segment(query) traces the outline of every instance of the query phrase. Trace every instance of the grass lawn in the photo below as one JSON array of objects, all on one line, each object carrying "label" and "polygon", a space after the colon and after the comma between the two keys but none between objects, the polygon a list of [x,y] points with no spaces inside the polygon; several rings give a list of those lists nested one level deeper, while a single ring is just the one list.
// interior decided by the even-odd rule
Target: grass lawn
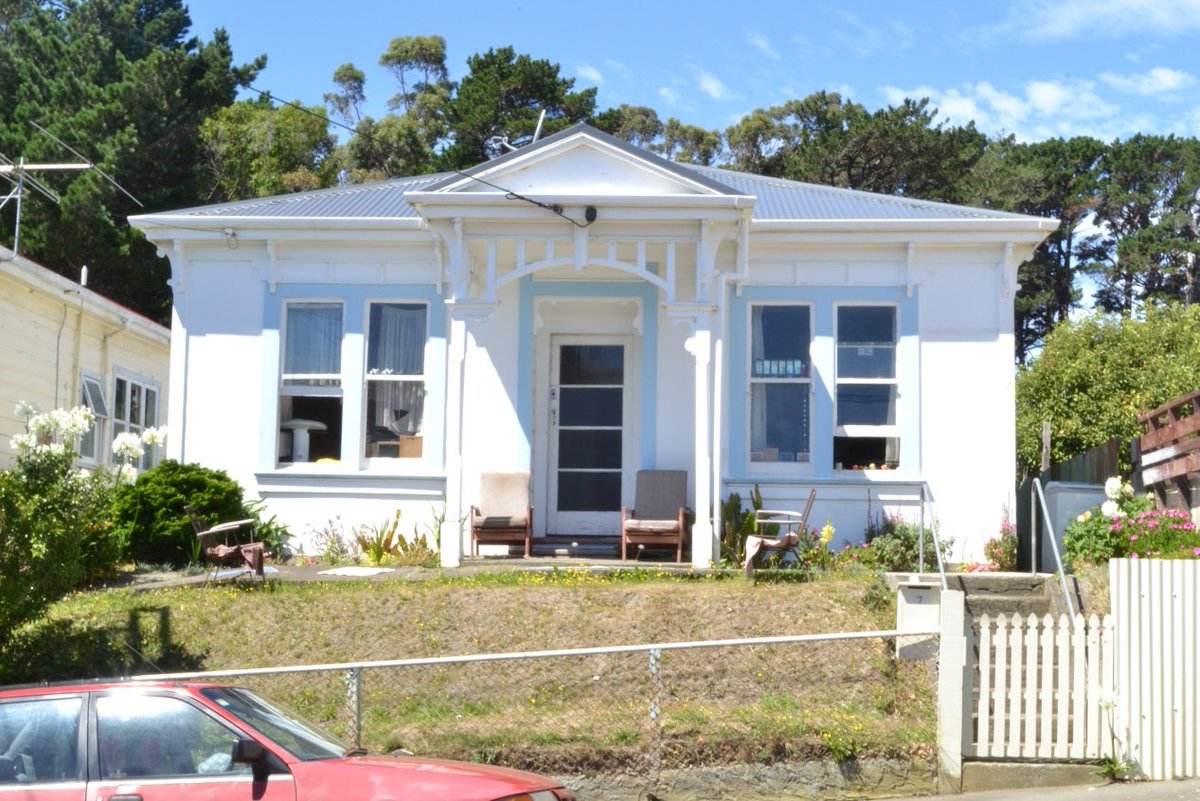
[{"label": "grass lawn", "polygon": [[[606,576],[568,570],[551,573],[506,573],[454,579],[322,584],[275,582],[260,586],[191,587],[145,592],[118,590],[78,594],[55,605],[45,617],[24,629],[0,659],[0,683],[190,670],[215,670],[879,629],[894,627],[894,598],[866,575],[831,574],[808,582],[748,582],[740,577],[677,577],[647,569]],[[935,740],[934,666],[894,661],[890,643],[869,640],[664,652],[655,672],[646,653],[367,670],[363,675],[363,745],[373,752],[402,747],[417,752],[549,770],[599,770],[652,762],[663,767],[875,755],[930,757]],[[353,716],[342,673],[238,679],[344,736],[351,731]]]}]

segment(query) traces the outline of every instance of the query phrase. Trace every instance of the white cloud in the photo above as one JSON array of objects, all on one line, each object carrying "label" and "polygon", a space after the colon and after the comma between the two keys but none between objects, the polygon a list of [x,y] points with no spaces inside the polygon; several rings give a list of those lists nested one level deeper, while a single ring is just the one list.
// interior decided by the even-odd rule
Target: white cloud
[{"label": "white cloud", "polygon": [[604,84],[604,78],[601,72],[597,69],[585,64],[579,66],[576,70],[577,75],[585,80],[597,85]]},{"label": "white cloud", "polygon": [[780,54],[774,49],[766,36],[757,32],[752,32],[747,35],[747,43],[761,54],[771,60],[778,61],[781,59]]},{"label": "white cloud", "polygon": [[704,70],[697,70],[695,74],[696,84],[701,91],[708,95],[711,99],[720,101],[732,99],[734,96],[721,80],[714,75]]},{"label": "white cloud", "polygon": [[886,21],[881,26],[868,24],[854,14],[841,10],[838,15],[850,29],[849,31],[834,31],[833,36],[858,57],[867,57],[883,51],[893,52],[911,48],[918,38],[913,27],[897,21]]},{"label": "white cloud", "polygon": [[1059,0],[1055,3],[1027,2],[1014,6],[1009,25],[1024,35],[1041,41],[1093,37],[1120,38],[1135,34],[1150,34],[1170,36],[1182,35],[1200,28],[1200,0]]},{"label": "white cloud", "polygon": [[632,79],[632,72],[624,63],[612,59],[605,59],[604,66],[618,74],[627,82]]},{"label": "white cloud", "polygon": [[673,107],[678,105],[680,99],[678,93],[670,87],[662,86],[657,91],[658,96],[669,106]]},{"label": "white cloud", "polygon": [[1189,73],[1164,67],[1156,67],[1145,73],[1126,75],[1104,72],[1099,76],[1102,81],[1116,90],[1141,95],[1155,95],[1172,92],[1191,87],[1196,83],[1196,78]]}]

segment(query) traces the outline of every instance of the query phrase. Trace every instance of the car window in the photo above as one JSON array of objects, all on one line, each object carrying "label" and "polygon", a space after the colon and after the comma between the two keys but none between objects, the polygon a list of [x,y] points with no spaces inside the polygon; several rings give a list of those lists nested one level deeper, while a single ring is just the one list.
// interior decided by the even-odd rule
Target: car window
[{"label": "car window", "polygon": [[333,736],[302,720],[294,713],[288,712],[247,690],[239,688],[210,688],[202,691],[207,698],[252,728],[260,732],[301,760],[308,761],[335,758],[346,755],[350,749]]},{"label": "car window", "polygon": [[73,781],[82,780],[78,760],[78,736],[82,697],[64,697],[11,702],[0,704],[0,783],[14,783]]},{"label": "car window", "polygon": [[240,738],[236,732],[181,699],[163,696],[114,694],[99,697],[96,702],[97,735],[100,779],[111,779],[208,774],[233,774],[250,772],[249,765],[232,763],[233,744]]}]

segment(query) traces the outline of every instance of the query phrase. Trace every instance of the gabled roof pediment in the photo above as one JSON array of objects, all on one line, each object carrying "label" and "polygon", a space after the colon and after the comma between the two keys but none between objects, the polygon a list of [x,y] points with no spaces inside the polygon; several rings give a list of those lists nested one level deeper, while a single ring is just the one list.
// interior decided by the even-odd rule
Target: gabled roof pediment
[{"label": "gabled roof pediment", "polygon": [[546,139],[452,176],[422,192],[422,201],[435,201],[435,195],[487,194],[502,191],[541,196],[637,197],[642,196],[735,196],[742,194],[713,179],[627,144],[584,124],[579,124]]}]

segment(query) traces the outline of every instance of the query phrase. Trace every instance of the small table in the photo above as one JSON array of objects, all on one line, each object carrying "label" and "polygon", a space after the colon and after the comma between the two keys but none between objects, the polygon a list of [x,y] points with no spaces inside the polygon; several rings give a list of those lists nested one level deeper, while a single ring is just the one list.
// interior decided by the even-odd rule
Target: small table
[{"label": "small table", "polygon": [[295,418],[282,421],[280,427],[293,433],[292,462],[309,462],[310,431],[326,431],[328,427],[325,423],[314,420]]},{"label": "small table", "polygon": [[784,554],[781,564],[792,559],[799,563],[799,530],[807,525],[807,511],[803,513],[793,511],[773,510],[756,510],[755,515],[756,530],[762,531],[763,527],[774,525],[779,527],[778,537],[770,538],[760,535],[747,536],[745,569],[747,577],[752,577],[755,566],[755,561],[763,551],[776,551]]}]

